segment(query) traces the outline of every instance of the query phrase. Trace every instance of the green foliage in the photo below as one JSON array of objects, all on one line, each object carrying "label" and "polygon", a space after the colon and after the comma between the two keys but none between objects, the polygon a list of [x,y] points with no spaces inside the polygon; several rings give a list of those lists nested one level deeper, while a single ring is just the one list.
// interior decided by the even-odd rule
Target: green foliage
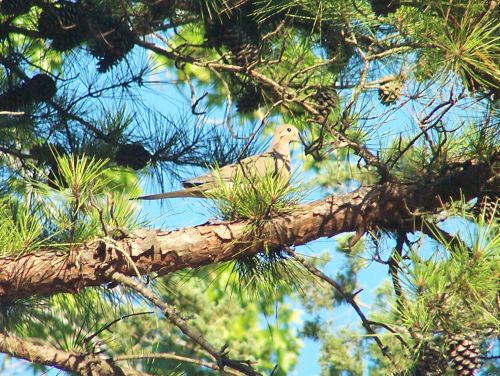
[{"label": "green foliage", "polygon": [[20,255],[42,247],[47,244],[47,240],[44,236],[44,230],[43,223],[36,217],[27,205],[21,202],[13,202],[5,198],[0,201],[0,212],[3,219],[0,223],[0,256]]},{"label": "green foliage", "polygon": [[336,336],[331,333],[322,333],[320,338],[323,345],[319,359],[319,362],[322,367],[321,375],[328,376],[346,375],[359,376],[364,375],[364,364],[362,354],[362,341],[358,333],[351,330],[341,330]]},{"label": "green foliage", "polygon": [[[262,226],[271,218],[292,212],[306,194],[296,179],[281,175],[275,176],[268,173],[245,176],[241,169],[237,171],[231,182],[223,179],[217,167],[212,170],[216,180],[214,188],[209,190],[206,195],[215,206],[215,212],[216,216],[225,220],[250,220],[246,227],[244,237],[253,237]],[[300,290],[302,284],[307,282],[308,276],[303,270],[280,249],[270,249],[266,248],[254,256],[242,256],[228,265],[231,272],[231,283],[237,287],[242,295],[252,298],[273,299],[276,294],[282,294]]]},{"label": "green foliage", "polygon": [[[194,358],[205,356],[198,348],[184,347],[184,340],[179,341],[179,331],[166,321],[150,312],[150,307],[128,292],[117,289],[87,289],[76,295],[60,294],[49,299],[37,299],[1,305],[2,328],[11,330],[18,335],[35,338],[44,338],[57,347],[69,351],[103,351],[107,354],[117,356],[122,354],[137,355],[153,352],[167,352]],[[186,315],[190,323],[200,328],[209,340],[220,348],[227,343],[233,357],[247,357],[249,353],[260,371],[269,372],[278,364],[277,373],[288,374],[297,361],[301,341],[295,336],[293,327],[298,319],[297,313],[289,304],[284,302],[285,294],[275,290],[274,300],[262,300],[257,297],[253,300],[241,299],[239,293],[228,288],[232,276],[229,270],[211,267],[197,272],[192,275],[174,275],[162,281],[157,279],[151,287]],[[130,361],[131,365],[139,365],[154,372],[169,372],[179,368],[189,374],[205,374],[210,371],[204,368],[175,360],[139,359]],[[276,315],[277,321],[271,319]],[[269,319],[263,320],[263,315]]]},{"label": "green foliage", "polygon": [[276,296],[298,292],[302,292],[307,284],[311,284],[311,276],[304,271],[295,261],[290,259],[283,251],[278,249],[272,250],[265,249],[258,254],[250,256],[242,256],[229,263],[228,268],[231,272],[231,278],[229,283],[235,287],[239,292],[242,297],[247,297],[252,300],[259,299],[270,301],[274,301]]},{"label": "green foliage", "polygon": [[217,167],[212,170],[216,180],[214,188],[209,190],[206,195],[216,207],[215,213],[217,217],[227,220],[235,220],[246,219],[252,221],[253,225],[257,225],[263,221],[277,215],[289,213],[296,207],[305,196],[305,193],[297,180],[289,177],[284,174],[276,176],[269,173],[257,174],[250,176],[246,176],[242,170],[238,169],[232,178],[232,182],[228,182],[220,173]]},{"label": "green foliage", "polygon": [[4,219],[0,224],[0,251],[3,256],[18,255],[44,248],[64,248],[65,243],[79,242],[117,228],[134,228],[137,224],[137,215],[133,204],[124,197],[125,192],[131,192],[136,177],[125,171],[113,170],[106,167],[107,160],[98,161],[93,158],[70,156],[57,156],[57,173],[46,184],[35,180],[27,191],[28,195],[16,201],[5,198],[0,202],[0,209]]},{"label": "green foliage", "polygon": [[500,138],[500,133],[494,116],[486,114],[483,118],[476,119],[472,118],[463,120],[463,125],[459,131],[447,132],[442,129],[430,129],[426,134],[426,139],[410,136],[402,136],[393,140],[389,146],[384,152],[384,158],[392,165],[393,173],[401,179],[415,179],[423,175],[422,171],[426,172],[425,176],[439,176],[449,165],[458,164],[469,158],[478,158],[485,161],[492,157],[497,151]]},{"label": "green foliage", "polygon": [[[257,369],[262,372],[270,372],[277,363],[279,374],[288,374],[296,363],[301,343],[294,334],[293,326],[297,320],[297,312],[284,301],[284,295],[278,292],[274,296],[275,300],[269,301],[258,299],[253,300],[241,299],[239,293],[230,288],[231,272],[226,268],[208,267],[188,275],[178,274],[154,282],[153,287],[162,297],[166,299],[185,315],[189,323],[200,329],[209,341],[220,349],[225,343],[229,345],[228,349],[233,357],[244,357],[257,362]],[[174,352],[179,355],[195,358],[203,357],[204,353],[196,347],[185,346],[185,339],[177,329],[164,320],[150,315],[142,315],[121,320],[108,331],[110,339],[106,344],[114,354],[132,354]],[[174,360],[148,359],[143,360],[137,359],[129,363],[135,366],[140,365],[151,372],[166,372],[179,368],[186,374],[193,375],[212,374],[213,372],[202,367]],[[135,304],[134,311],[148,310],[148,306]],[[277,318],[277,322],[265,322],[263,315]]]},{"label": "green foliage", "polygon": [[479,156],[479,158],[484,159],[490,157],[496,153],[498,149],[498,145],[500,144],[500,129],[497,117],[492,116],[491,118],[487,118],[475,125],[466,128],[463,135],[463,141],[466,145],[462,155],[471,156]]},{"label": "green foliage", "polygon": [[[366,245],[364,241],[359,241],[353,248],[349,244],[350,236],[342,236],[337,239],[337,251],[339,255],[345,255],[345,260],[344,264],[340,269],[335,276],[335,280],[342,286],[343,290],[346,294],[354,294],[358,287],[357,275],[359,271],[363,269],[366,265],[366,260],[362,259],[362,254],[366,249]],[[344,298],[336,289],[334,292],[334,298],[338,304],[344,303]]]},{"label": "green foliage", "polygon": [[[239,129],[258,132],[265,122],[291,122],[305,133],[307,185],[267,175],[252,179],[237,175],[232,185],[222,180],[208,195],[217,218],[249,222],[245,234],[251,239],[270,219],[291,213],[310,191],[342,192],[380,181],[381,174],[366,155],[388,167],[390,182],[411,184],[417,180],[433,184],[436,179],[471,163],[489,163],[498,153],[499,40],[498,13],[493,1],[476,0],[395,2],[388,9],[382,1],[303,0],[205,1],[14,1],[0,3],[0,214],[0,256],[20,257],[34,251],[51,250],[67,251],[72,244],[123,234],[139,226],[136,204],[126,199],[137,194],[137,182],[150,172],[162,186],[185,175],[182,166],[224,165],[252,152]],[[493,211],[479,210],[485,199],[497,206],[498,179],[492,178],[470,203],[446,202],[447,226],[461,216],[458,232],[473,234],[451,242],[439,229],[403,246],[401,254],[392,251],[395,235],[381,232],[351,249],[340,237],[338,246],[319,254],[313,248],[310,262],[328,272],[348,294],[363,289],[359,274],[396,262],[403,289],[398,291],[397,280],[363,292],[376,294],[374,304],[365,303],[366,295],[359,295],[361,309],[381,325],[374,328],[402,370],[415,373],[430,344],[446,354],[446,336],[463,333],[481,338],[484,355],[498,324],[495,296],[498,289],[498,223]],[[304,320],[302,335],[319,342],[322,375],[388,375],[395,370],[361,325],[338,326],[338,317],[353,316],[341,295],[325,283],[313,283],[279,246],[221,266],[201,269],[183,279],[179,274],[150,284],[218,347],[228,342],[231,356],[260,361],[256,367],[265,373],[290,374],[296,363],[300,345],[296,332],[297,307],[288,306],[288,295],[297,296],[310,317]],[[204,360],[206,355],[163,318],[131,314],[152,309],[135,294],[121,289],[87,289],[78,294],[16,300],[0,303],[0,328],[27,338],[43,339],[63,350],[104,351],[106,356],[164,350]],[[160,373],[206,374],[212,372],[173,360],[136,360],[129,363],[142,370]],[[150,101],[151,89],[169,84],[179,92],[156,90],[160,100]],[[34,78],[46,77],[46,92],[33,90]],[[400,228],[412,241],[420,235],[417,228]],[[180,111],[184,105],[191,115],[175,117],[164,112]],[[419,216],[415,219],[438,220],[434,215]],[[492,361],[484,367],[496,374]]]},{"label": "green foliage", "polygon": [[101,236],[117,228],[134,228],[137,224],[137,217],[136,210],[133,205],[125,196],[126,192],[132,192],[135,184],[135,177],[128,172],[107,167],[108,160],[97,160],[84,155],[80,156],[56,156],[57,163],[56,170],[46,183],[34,182],[29,192],[31,201],[37,210],[37,215],[46,230],[53,229],[47,234],[61,244],[79,242],[97,236]]},{"label": "green foliage", "polygon": [[408,33],[410,37],[427,45],[419,51],[419,60],[417,76],[426,77],[435,76],[437,71],[445,75],[449,72],[453,72],[459,76],[467,87],[473,92],[479,88],[498,88],[498,60],[499,56],[498,29],[495,12],[484,12],[484,6],[474,1],[456,1],[448,3],[440,2],[431,2],[422,9],[415,7],[402,7],[401,12],[401,21],[402,30]]},{"label": "green foliage", "polygon": [[442,247],[437,248],[431,257],[422,257],[417,249],[410,251],[411,265],[408,269],[405,283],[406,295],[411,303],[404,306],[402,315],[408,328],[417,328],[424,335],[428,335],[437,330],[447,333],[475,333],[479,336],[484,333],[490,328],[498,328],[500,323],[493,313],[496,302],[495,287],[498,283],[498,279],[493,276],[498,275],[499,260],[497,251],[500,245],[500,235],[498,223],[487,226],[483,225],[476,227],[472,240],[472,244],[467,244],[466,240],[457,244],[446,241],[437,235]]}]

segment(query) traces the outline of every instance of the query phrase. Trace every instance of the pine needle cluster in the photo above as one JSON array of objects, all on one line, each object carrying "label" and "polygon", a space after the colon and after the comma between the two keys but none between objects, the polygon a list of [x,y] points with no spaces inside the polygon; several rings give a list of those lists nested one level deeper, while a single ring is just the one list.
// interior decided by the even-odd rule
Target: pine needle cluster
[{"label": "pine needle cluster", "polygon": [[216,180],[215,187],[206,193],[207,197],[215,204],[215,215],[224,220],[248,220],[257,223],[277,215],[281,215],[292,212],[295,208],[305,196],[305,193],[299,182],[288,176],[268,173],[248,175],[238,169],[232,178],[232,181],[228,182],[220,173],[220,169],[216,167],[212,170]]},{"label": "pine needle cluster", "polygon": [[[110,235],[114,229],[133,228],[137,223],[134,205],[127,200],[125,194],[118,194],[134,188],[133,175],[129,172],[108,167],[109,160],[101,160],[83,155],[79,157],[71,155],[60,155],[54,154],[54,160],[56,161],[55,170],[51,170],[46,181],[33,181],[27,193],[28,201],[23,204],[31,210],[29,219],[24,221],[25,225],[20,228],[31,229],[32,234],[39,234],[50,241],[52,247],[56,246],[66,248],[65,244],[77,243],[93,237]],[[30,239],[29,234],[23,234],[24,239]],[[37,223],[36,227],[32,222]]]},{"label": "pine needle cluster", "polygon": [[[273,217],[290,213],[306,195],[300,183],[296,184],[296,180],[288,176],[270,174],[270,173],[247,176],[241,171],[237,171],[231,182],[226,181],[220,174],[220,170],[216,167],[213,171],[216,181],[215,188],[207,192],[207,195],[215,206],[215,215],[225,220],[249,220],[245,232],[248,236],[254,236],[265,222]],[[243,256],[230,263],[231,267],[231,277],[230,281],[235,283],[239,291],[252,298],[262,297],[271,299],[280,291],[288,292],[301,289],[301,285],[307,275],[302,269],[281,250],[264,248],[261,252],[251,256]]]},{"label": "pine needle cluster", "polygon": [[496,311],[499,266],[500,232],[497,220],[489,223],[468,223],[471,233],[468,239],[448,241],[439,236],[439,232],[436,228],[436,237],[439,241],[434,253],[428,258],[417,249],[410,250],[409,255],[411,263],[404,273],[403,284],[405,298],[401,298],[399,311],[405,327],[410,328],[415,339],[419,338],[417,345],[419,349],[416,359],[416,367],[422,368],[424,363],[429,363],[429,356],[436,361],[436,369],[444,369],[448,366],[459,371],[463,358],[459,358],[456,348],[470,347],[470,362],[474,367],[479,366],[478,359],[479,345],[487,343],[498,334],[500,323],[497,317],[492,313]]}]

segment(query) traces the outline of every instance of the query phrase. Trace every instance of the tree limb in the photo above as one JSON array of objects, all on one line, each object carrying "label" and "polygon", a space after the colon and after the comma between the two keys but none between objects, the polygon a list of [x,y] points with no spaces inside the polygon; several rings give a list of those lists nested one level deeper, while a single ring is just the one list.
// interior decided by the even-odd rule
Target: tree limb
[{"label": "tree limb", "polygon": [[368,187],[361,187],[353,192],[338,196],[333,196],[296,207],[291,213],[270,219],[260,227],[258,233],[248,236],[248,221],[239,221],[204,224],[172,231],[150,230],[140,230],[123,239],[115,240],[108,238],[98,239],[91,243],[72,245],[66,253],[43,248],[28,254],[0,257],[0,300],[11,300],[39,294],[53,294],[63,292],[75,293],[84,287],[96,286],[111,282],[109,271],[115,271],[130,276],[136,275],[136,269],[142,274],[156,273],[164,275],[178,270],[223,262],[259,253],[265,249],[271,250],[281,248],[285,245],[302,245],[321,237],[331,237],[341,233],[355,231],[358,238],[371,229],[380,228],[390,231],[413,231],[420,224],[424,214],[431,214],[442,208],[442,203],[452,199],[464,198],[468,200],[478,195],[494,174],[498,174],[500,154],[490,163],[471,162],[447,171],[447,175],[430,181],[422,178],[420,183],[396,183],[388,182]]},{"label": "tree limb", "polygon": [[67,352],[58,349],[48,344],[36,344],[20,338],[7,334],[0,333],[0,352],[8,354],[13,357],[26,360],[41,365],[52,366],[65,371],[75,372],[84,375],[92,375],[111,376],[116,375],[120,376],[129,375],[146,375],[148,374],[128,369],[123,369],[113,364],[110,359],[104,359],[93,353],[78,353],[74,351]]},{"label": "tree limb", "polygon": [[365,315],[355,300],[355,294],[346,293],[340,284],[335,281],[320,270],[306,261],[304,258],[298,255],[291,249],[287,248],[286,251],[290,256],[306,268],[311,273],[331,286],[340,293],[347,303],[351,305],[361,320],[361,322],[366,331],[374,340],[384,356],[388,359],[396,371],[400,372],[399,366],[398,366],[394,357],[387,346],[383,344],[379,336],[372,326],[372,322]]},{"label": "tree limb", "polygon": [[226,366],[230,367],[247,375],[256,376],[262,375],[257,372],[249,365],[243,363],[226,357],[224,349],[218,350],[205,339],[203,334],[196,328],[188,324],[186,320],[179,315],[174,307],[165,302],[150,289],[140,282],[117,272],[112,272],[110,275],[113,280],[136,291],[161,310],[169,321],[182,331],[183,333],[207,352],[217,361],[217,364],[221,370]]}]

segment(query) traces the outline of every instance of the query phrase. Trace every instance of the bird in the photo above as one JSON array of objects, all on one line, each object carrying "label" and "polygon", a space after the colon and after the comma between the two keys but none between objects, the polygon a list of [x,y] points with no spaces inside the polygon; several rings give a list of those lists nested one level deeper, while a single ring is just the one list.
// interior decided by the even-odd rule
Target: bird
[{"label": "bird", "polygon": [[248,177],[263,176],[267,174],[272,174],[278,176],[290,176],[291,172],[290,151],[290,143],[300,141],[300,137],[298,129],[294,126],[289,124],[283,124],[275,130],[271,144],[266,152],[245,158],[236,163],[223,166],[215,173],[211,171],[199,176],[186,180],[182,182],[183,189],[175,191],[143,196],[136,198],[142,200],[153,200],[184,197],[207,198],[206,193],[211,189],[215,188],[222,181],[226,183],[232,183],[238,174]]}]

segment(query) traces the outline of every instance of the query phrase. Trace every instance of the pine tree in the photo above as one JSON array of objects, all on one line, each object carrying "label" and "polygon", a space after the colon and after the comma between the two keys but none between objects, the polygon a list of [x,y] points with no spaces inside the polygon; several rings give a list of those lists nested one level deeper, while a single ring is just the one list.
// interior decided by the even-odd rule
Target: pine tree
[{"label": "pine tree", "polygon": [[[0,213],[0,352],[7,356],[0,369],[9,373],[18,358],[27,360],[29,370],[39,375],[52,367],[75,374],[287,374],[300,372],[301,337],[317,342],[320,374],[498,374],[498,282],[500,155],[499,98],[499,8],[496,1],[467,0],[403,2],[399,1],[247,0],[176,1],[55,0],[49,1],[5,0],[0,3]],[[278,174],[234,175],[228,184],[219,168],[259,153],[276,126],[285,123],[301,130],[301,145],[293,151],[292,167],[302,167],[289,178]],[[136,199],[144,190],[167,190],[204,169],[217,180],[202,204],[175,201],[149,206]],[[175,214],[185,209],[190,221],[182,224]],[[159,207],[161,220],[147,210]]]}]

